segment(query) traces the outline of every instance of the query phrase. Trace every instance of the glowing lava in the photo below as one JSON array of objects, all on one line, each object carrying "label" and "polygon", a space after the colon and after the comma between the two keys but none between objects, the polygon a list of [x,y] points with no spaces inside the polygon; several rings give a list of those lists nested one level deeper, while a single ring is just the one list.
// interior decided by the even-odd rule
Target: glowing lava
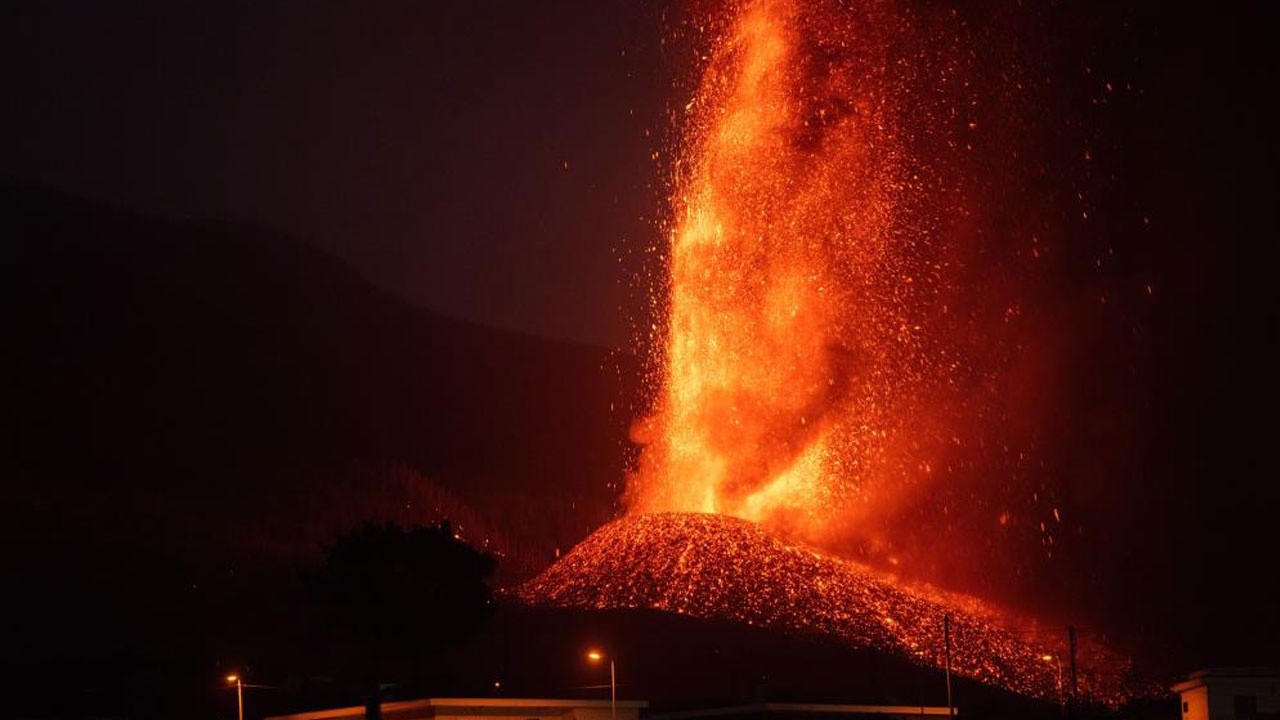
[{"label": "glowing lava", "polygon": [[[910,586],[858,564],[833,558],[782,542],[751,523],[723,516],[672,513],[629,516],[600,529],[540,576],[520,588],[519,596],[534,604],[588,608],[651,608],[703,618],[730,620],[792,633],[818,634],[838,638],[850,644],[896,654],[923,665],[943,666],[943,617],[950,614],[952,627],[952,665],[956,673],[1023,694],[1056,702],[1064,691],[1057,667],[1045,657],[1065,657],[1065,639],[1060,629],[1041,630],[1028,620],[1016,618],[973,599],[921,586]],[[1079,685],[1081,697],[1116,704],[1129,695],[1123,680],[1128,663],[1100,646],[1082,646]],[[1019,630],[1008,629],[1014,619]]]},{"label": "glowing lava", "polygon": [[[973,229],[973,196],[955,188],[990,166],[959,159],[977,123],[962,111],[973,104],[955,47],[917,37],[916,18],[891,2],[741,0],[701,29],[711,40],[674,179],[667,328],[662,342],[661,385],[652,414],[636,427],[636,439],[645,445],[638,470],[628,482],[628,517],[603,528],[519,591],[528,602],[589,608],[644,607],[831,636],[934,666],[941,665],[943,616],[953,617],[957,672],[1044,700],[1061,696],[1058,673],[1044,658],[1062,658],[1061,641],[1009,629],[1035,623],[973,599],[907,582],[847,559],[866,556],[897,566],[897,558],[873,547],[913,544],[914,557],[900,569],[917,579],[937,572],[939,547],[968,545],[975,563],[990,566],[993,549],[975,544],[951,519],[983,506],[977,492],[964,496],[970,508],[953,510],[936,500],[964,479],[1013,476],[984,452],[1024,457],[1008,439],[1009,416],[1030,427],[1045,394],[1028,362],[1021,385],[1005,379],[1011,353],[987,339],[990,327],[1011,328],[1019,315],[1017,271],[998,277],[999,261],[971,262],[995,249]],[[1105,648],[1095,648],[1081,685],[1094,700],[1123,700],[1125,663]],[[1000,404],[1027,395],[1010,389],[1032,386],[1036,403]],[[1046,548],[1054,539],[1041,521]]]},{"label": "glowing lava", "polygon": [[926,230],[923,170],[912,166],[895,96],[900,83],[891,50],[907,29],[878,2],[859,8],[787,0],[742,2],[708,58],[698,96],[693,100],[685,153],[677,173],[670,265],[670,313],[665,348],[663,388],[653,415],[638,428],[638,439],[647,444],[639,471],[629,484],[630,507],[637,512],[690,511],[732,514],[814,542],[858,521],[866,509],[893,503],[893,496],[928,472],[931,439],[954,362],[930,336],[942,281],[933,234]]}]

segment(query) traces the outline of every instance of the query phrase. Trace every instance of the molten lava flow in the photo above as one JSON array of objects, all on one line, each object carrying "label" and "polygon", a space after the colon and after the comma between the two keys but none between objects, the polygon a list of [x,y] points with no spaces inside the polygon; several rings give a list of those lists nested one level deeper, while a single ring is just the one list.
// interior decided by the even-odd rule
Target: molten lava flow
[{"label": "molten lava flow", "polygon": [[647,448],[629,490],[632,511],[695,511],[734,515],[818,543],[927,474],[940,388],[946,387],[951,360],[927,335],[941,280],[920,202],[923,170],[911,168],[895,96],[900,79],[891,50],[906,31],[878,2],[858,10],[797,0],[754,0],[740,4],[709,58],[699,92],[691,104],[690,128],[676,183],[670,263],[671,283],[663,387],[655,412],[637,431]]}]

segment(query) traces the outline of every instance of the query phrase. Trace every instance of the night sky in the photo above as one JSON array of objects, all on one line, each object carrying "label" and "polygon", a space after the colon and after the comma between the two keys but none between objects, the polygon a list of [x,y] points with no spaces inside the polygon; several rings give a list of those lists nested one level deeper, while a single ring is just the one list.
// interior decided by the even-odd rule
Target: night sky
[{"label": "night sky", "polygon": [[[0,179],[55,190],[147,216],[225,220],[282,230],[332,254],[393,295],[445,315],[530,334],[634,351],[651,320],[649,298],[659,284],[649,250],[661,244],[676,113],[690,89],[688,46],[664,41],[686,16],[664,4],[626,0],[565,2],[179,3],[159,1],[24,2],[4,10],[0,40],[6,102],[0,148]],[[960,11],[1014,33],[1009,46],[1048,81],[1038,85],[1050,102],[1027,109],[1054,192],[1044,206],[1067,217],[1087,206],[1094,224],[1062,230],[1052,288],[1064,306],[1109,294],[1108,308],[1064,311],[1057,349],[1064,385],[1045,394],[1062,405],[1045,426],[1076,444],[1047,459],[1072,479],[1056,491],[1088,531],[1055,562],[1034,573],[1078,572],[1036,588],[1132,632],[1195,617],[1186,657],[1222,664],[1247,643],[1216,642],[1216,636],[1280,638],[1274,606],[1280,485],[1275,466],[1280,328],[1274,260],[1278,190],[1276,25],[1261,4],[1193,11],[1149,1],[1074,8],[1038,3],[997,12],[960,2]],[[1107,102],[1107,82],[1124,91]],[[1088,149],[1092,165],[1074,164]]]},{"label": "night sky", "polygon": [[[237,220],[287,230],[351,263],[368,278],[410,301],[456,316],[540,334],[627,348],[645,312],[641,254],[659,239],[673,137],[669,110],[685,102],[690,58],[662,45],[680,15],[664,3],[618,2],[501,3],[269,3],[61,2],[21,3],[6,12],[3,53],[10,100],[0,171],[10,177],[149,213]],[[1212,243],[1177,228],[1156,258],[1138,258],[1134,273],[1180,272],[1180,263],[1208,264],[1214,289],[1195,299],[1230,312],[1236,271],[1247,271],[1242,237],[1263,231],[1261,201],[1275,182],[1266,168],[1276,146],[1265,131],[1274,117],[1274,54],[1261,33],[1272,24],[1250,7],[1203,14],[1150,3],[1123,3],[1102,12],[1029,7],[1016,40],[1062,88],[1068,107],[1061,124],[1113,151],[1127,183],[1106,188],[1134,206],[1185,199],[1181,209],[1229,240]],[[1091,113],[1079,76],[1086,66],[1114,72],[1116,82],[1133,82],[1143,99],[1121,110]]]},{"label": "night sky", "polygon": [[85,2],[28,3],[8,13],[3,31],[10,98],[1,172],[11,177],[69,191],[129,209],[165,215],[230,219],[287,230],[346,260],[370,279],[417,304],[488,324],[613,346],[630,344],[633,253],[652,243],[660,202],[659,137],[669,130],[663,111],[671,66],[659,60],[661,10],[652,4],[625,1],[553,3],[247,3]]}]

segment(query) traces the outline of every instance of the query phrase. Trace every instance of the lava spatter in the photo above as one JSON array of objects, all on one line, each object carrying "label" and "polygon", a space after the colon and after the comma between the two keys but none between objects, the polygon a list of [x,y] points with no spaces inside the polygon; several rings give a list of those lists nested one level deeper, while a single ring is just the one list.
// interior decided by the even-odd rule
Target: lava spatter
[{"label": "lava spatter", "polygon": [[645,445],[639,470],[629,482],[629,505],[636,512],[675,511],[714,512],[749,519],[804,541],[818,542],[857,526],[861,516],[891,506],[953,436],[942,427],[956,412],[958,353],[939,328],[948,287],[942,257],[946,249],[931,217],[940,212],[914,139],[942,126],[926,117],[906,118],[912,64],[902,54],[912,46],[910,25],[887,2],[849,3],[756,0],[732,4],[726,21],[708,32],[716,37],[690,112],[672,200],[669,313],[663,350],[661,387],[653,414],[640,424],[639,438]]},{"label": "lava spatter", "polygon": [[[1009,436],[1033,432],[1044,396],[1033,352],[1018,374],[1008,371],[1018,345],[1020,275],[994,259],[998,249],[976,228],[981,207],[983,177],[1004,188],[1006,167],[968,159],[979,121],[962,50],[935,28],[931,35],[904,4],[885,0],[729,0],[700,27],[707,45],[673,178],[664,325],[656,330],[658,379],[653,409],[635,428],[643,450],[627,491],[627,516],[597,532],[518,592],[529,603],[586,608],[648,608],[826,636],[941,667],[944,617],[953,621],[953,668],[961,675],[1047,701],[1061,699],[1062,684],[1054,659],[1063,657],[1061,631],[1039,632],[1035,622],[982,601],[885,574],[848,557],[896,563],[895,545],[913,550],[903,575],[930,580],[947,545],[982,547],[952,518],[982,506],[978,490],[1014,480],[1010,469],[1031,462]],[[1127,697],[1126,661],[1100,645],[1082,655],[1080,689],[1087,698],[1114,703]]]},{"label": "lava spatter", "polygon": [[[1061,642],[1054,642],[1054,633],[973,598],[924,587],[906,585],[863,566],[777,539],[752,523],[721,515],[684,513],[629,515],[598,530],[550,568],[518,589],[518,597],[531,604],[583,608],[649,608],[709,619],[728,620],[788,632],[836,637],[850,644],[903,656],[922,665],[941,667],[944,661],[944,615],[952,619],[952,668],[958,674],[1029,696],[1057,702],[1063,689],[1057,667],[1045,661],[1046,655],[1062,656]],[[1103,647],[1082,648],[1079,682],[1081,697],[1117,705],[1130,695],[1123,679],[1129,664]]]}]

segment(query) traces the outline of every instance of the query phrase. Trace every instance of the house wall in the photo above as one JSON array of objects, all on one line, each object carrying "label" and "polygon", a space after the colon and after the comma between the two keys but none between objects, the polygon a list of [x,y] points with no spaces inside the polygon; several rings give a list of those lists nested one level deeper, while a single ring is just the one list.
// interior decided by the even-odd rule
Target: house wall
[{"label": "house wall", "polygon": [[1183,692],[1181,696],[1184,710],[1182,716],[1183,720],[1210,720],[1210,713],[1207,687],[1202,686],[1193,690]]},{"label": "house wall", "polygon": [[1210,677],[1203,678],[1202,684],[1180,692],[1181,700],[1185,708],[1182,714],[1182,720],[1246,720],[1237,716],[1237,697],[1251,697],[1255,699],[1257,720],[1280,720],[1280,677]]}]

